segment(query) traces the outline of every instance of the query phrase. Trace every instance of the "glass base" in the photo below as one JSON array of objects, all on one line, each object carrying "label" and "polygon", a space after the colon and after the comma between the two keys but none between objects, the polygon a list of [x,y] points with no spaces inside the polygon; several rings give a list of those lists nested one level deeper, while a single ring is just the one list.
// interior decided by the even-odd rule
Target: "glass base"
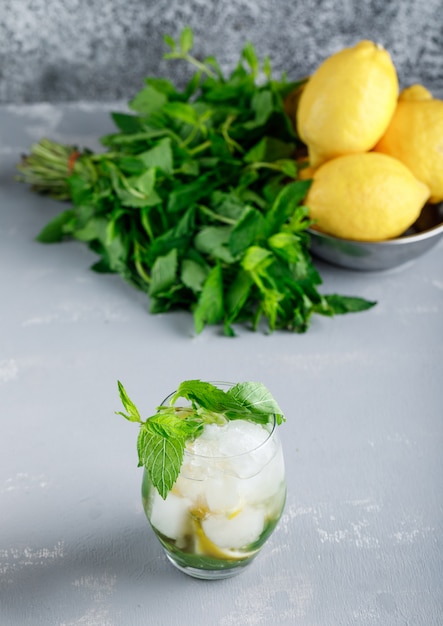
[{"label": "glass base", "polygon": [[195,567],[179,564],[166,550],[165,553],[169,561],[180,571],[192,577],[203,580],[218,580],[230,578],[239,574],[250,564],[250,560],[242,564],[231,568],[211,569],[195,568]]}]

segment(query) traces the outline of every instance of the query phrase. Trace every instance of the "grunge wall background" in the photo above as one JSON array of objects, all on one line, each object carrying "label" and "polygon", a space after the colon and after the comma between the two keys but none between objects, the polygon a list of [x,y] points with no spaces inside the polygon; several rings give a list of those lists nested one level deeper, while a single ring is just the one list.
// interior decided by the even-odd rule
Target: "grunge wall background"
[{"label": "grunge wall background", "polygon": [[184,65],[161,60],[166,49],[162,35],[177,36],[183,26],[189,24],[193,29],[195,37],[194,53],[200,56],[215,55],[225,71],[232,69],[247,39],[254,44],[260,59],[269,54],[277,77],[284,69],[292,80],[308,74],[328,55],[363,38],[371,39],[384,45],[392,55],[402,86],[419,81],[443,98],[443,0],[316,0],[142,0],[0,0],[0,103],[128,100],[142,85],[143,77],[150,75],[167,76],[179,82],[184,80]]}]

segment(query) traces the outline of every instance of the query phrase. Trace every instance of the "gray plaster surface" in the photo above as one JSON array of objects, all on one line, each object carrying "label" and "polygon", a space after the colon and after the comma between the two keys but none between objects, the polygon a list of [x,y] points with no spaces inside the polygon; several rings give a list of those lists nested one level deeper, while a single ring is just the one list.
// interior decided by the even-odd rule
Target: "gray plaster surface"
[{"label": "gray plaster surface", "polygon": [[[96,137],[112,130],[107,107],[87,104],[0,106],[0,424],[0,626],[301,626],[440,626],[443,622],[443,407],[441,385],[443,374],[443,242],[412,264],[390,272],[358,273],[318,263],[325,293],[338,292],[378,300],[378,306],[362,314],[316,319],[305,336],[279,332],[270,336],[241,329],[237,338],[224,338],[213,327],[194,337],[190,313],[149,315],[146,298],[115,276],[95,274],[88,269],[96,257],[78,242],[43,245],[34,240],[41,228],[63,208],[61,204],[38,196],[14,180],[15,164],[33,141],[43,135],[96,148]],[[136,427],[113,413],[120,409],[116,383],[119,378],[143,410],[149,412],[182,380],[195,377],[210,380],[262,380],[272,391],[288,418],[281,431],[287,468],[288,500],[281,523],[258,559],[237,578],[216,582],[195,581],[174,569],[167,561],[144,516],[140,498],[141,470],[136,467]]]},{"label": "gray plaster surface", "polygon": [[165,34],[176,37],[185,25],[191,25],[195,34],[195,53],[200,57],[215,54],[225,72],[232,70],[246,41],[254,43],[260,58],[269,55],[277,76],[284,70],[292,80],[300,78],[312,72],[323,59],[345,46],[353,45],[361,39],[371,39],[385,46],[391,54],[403,86],[419,81],[443,98],[443,0],[321,0],[187,0],[93,0],[0,0],[0,103],[129,99],[140,89],[145,76],[167,76],[182,84],[189,70],[181,63],[162,61]]}]

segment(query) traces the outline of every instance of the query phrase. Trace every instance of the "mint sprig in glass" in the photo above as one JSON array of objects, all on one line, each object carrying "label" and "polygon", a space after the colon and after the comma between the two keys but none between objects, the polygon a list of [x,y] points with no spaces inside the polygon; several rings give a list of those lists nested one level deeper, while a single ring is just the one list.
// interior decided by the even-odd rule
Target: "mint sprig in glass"
[{"label": "mint sprig in glass", "polygon": [[137,447],[140,466],[144,468],[142,487],[142,496],[145,513],[168,558],[177,568],[194,577],[206,579],[226,578],[238,573],[253,560],[275,528],[283,511],[286,494],[284,460],[277,429],[285,420],[283,413],[267,388],[261,382],[217,383],[189,380],[184,382],[158,406],[155,414],[144,420],[122,384],[118,384],[124,412],[117,412],[127,419],[140,425]]}]

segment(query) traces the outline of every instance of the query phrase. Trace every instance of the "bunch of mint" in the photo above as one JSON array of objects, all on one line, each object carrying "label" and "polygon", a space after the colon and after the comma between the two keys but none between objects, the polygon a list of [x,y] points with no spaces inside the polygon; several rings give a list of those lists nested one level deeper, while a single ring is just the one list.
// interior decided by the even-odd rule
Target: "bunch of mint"
[{"label": "bunch of mint", "polygon": [[317,290],[322,281],[309,253],[309,210],[302,204],[311,182],[299,180],[297,155],[303,148],[285,108],[285,98],[304,81],[288,82],[285,76],[274,80],[268,58],[260,65],[252,44],[246,44],[236,67],[226,78],[213,56],[200,61],[190,54],[193,43],[192,31],[185,27],[178,41],[164,37],[171,50],[165,57],[189,62],[196,70],[186,87],[180,90],[165,78],[147,77],[145,86],[129,103],[130,112],[111,115],[118,131],[100,139],[106,151],[98,154],[42,139],[19,164],[20,178],[38,191],[72,203],[44,228],[38,239],[46,243],[72,238],[82,241],[99,256],[92,269],[98,272],[115,272],[148,295],[152,314],[181,308],[192,312],[196,334],[208,324],[221,325],[225,334],[233,337],[235,323],[246,324],[256,331],[262,319],[268,331],[283,329],[305,333],[314,314],[329,316],[368,309],[375,304],[359,297],[323,295]]}]

